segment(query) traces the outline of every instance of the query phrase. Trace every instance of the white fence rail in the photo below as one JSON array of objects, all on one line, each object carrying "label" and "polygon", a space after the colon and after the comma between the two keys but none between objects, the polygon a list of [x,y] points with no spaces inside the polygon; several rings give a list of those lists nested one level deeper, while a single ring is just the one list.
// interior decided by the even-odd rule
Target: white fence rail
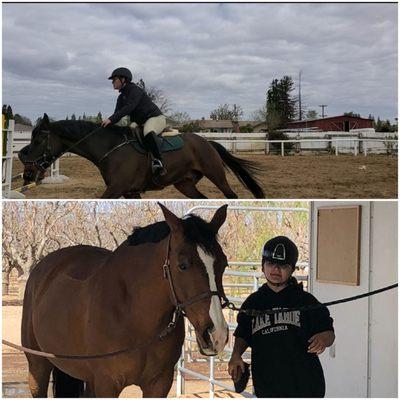
[{"label": "white fence rail", "polygon": [[[351,138],[336,138],[332,139],[301,139],[279,140],[241,139],[216,139],[215,141],[223,144],[226,148],[234,153],[240,151],[261,151],[269,155],[271,151],[271,144],[280,144],[280,152],[281,156],[285,156],[285,144],[295,144],[295,148],[290,151],[297,153],[316,151],[323,151],[334,152],[336,156],[342,153],[352,153],[356,155],[363,153],[365,157],[369,154],[397,154],[398,150],[398,139],[392,139]],[[306,147],[304,144],[312,145],[317,143],[322,144],[318,147]],[[382,147],[371,146],[370,143],[382,143]]]}]

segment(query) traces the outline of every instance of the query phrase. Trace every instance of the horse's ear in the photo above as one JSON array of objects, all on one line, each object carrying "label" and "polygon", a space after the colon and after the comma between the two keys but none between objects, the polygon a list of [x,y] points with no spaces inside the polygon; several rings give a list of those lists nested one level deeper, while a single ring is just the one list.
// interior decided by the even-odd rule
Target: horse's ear
[{"label": "horse's ear", "polygon": [[212,219],[210,222],[210,223],[213,227],[215,231],[216,233],[224,223],[226,219],[227,213],[227,211],[228,205],[226,204],[217,209],[217,210]]},{"label": "horse's ear", "polygon": [[182,228],[181,220],[173,213],[169,210],[162,204],[158,203],[164,215],[166,221],[172,232],[181,232]]},{"label": "horse's ear", "polygon": [[48,126],[50,123],[50,121],[48,116],[45,112],[44,115],[41,121],[41,125],[43,125]]}]

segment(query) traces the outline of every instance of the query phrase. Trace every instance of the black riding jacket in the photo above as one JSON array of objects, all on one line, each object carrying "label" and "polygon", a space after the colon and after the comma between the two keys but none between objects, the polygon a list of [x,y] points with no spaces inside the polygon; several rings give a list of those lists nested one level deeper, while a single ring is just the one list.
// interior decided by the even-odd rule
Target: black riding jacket
[{"label": "black riding jacket", "polygon": [[[252,349],[252,375],[256,397],[325,397],[325,381],[323,371],[318,356],[314,353],[307,352],[309,338],[317,333],[333,329],[333,321],[327,308],[323,307],[312,311],[295,311],[252,317],[239,312],[237,320],[238,326],[233,335],[242,338]],[[242,305],[242,309],[254,309],[258,310],[300,307],[307,305],[319,304],[318,300],[309,293],[305,292],[302,285],[294,281],[277,294],[265,284],[258,291],[250,295]]]},{"label": "black riding jacket", "polygon": [[120,95],[118,97],[116,107],[113,115],[108,118],[114,124],[118,122],[123,117],[129,115],[132,122],[136,122],[140,126],[144,124],[149,118],[162,115],[162,113],[158,107],[140,87],[133,83],[126,83],[120,91]]}]

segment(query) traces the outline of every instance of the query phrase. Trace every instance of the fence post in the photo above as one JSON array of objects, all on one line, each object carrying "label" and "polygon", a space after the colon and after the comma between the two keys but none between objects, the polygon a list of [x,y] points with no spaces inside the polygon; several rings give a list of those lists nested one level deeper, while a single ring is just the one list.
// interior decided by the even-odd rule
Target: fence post
[{"label": "fence post", "polygon": [[339,142],[337,138],[335,141],[335,155],[338,156],[339,152],[338,148],[338,144]]},{"label": "fence post", "polygon": [[51,164],[50,171],[50,176],[53,178],[57,178],[59,175],[59,159],[58,159],[53,163]]},{"label": "fence post", "polygon": [[215,357],[211,355],[210,360],[210,385],[209,398],[214,400],[215,386],[212,380],[214,380],[215,376],[214,378]]},{"label": "fence post", "polygon": [[357,152],[358,142],[355,138],[354,143],[354,155],[357,156]]},{"label": "fence post", "polygon": [[177,397],[178,397],[182,396],[185,392],[185,381],[184,376],[180,370],[179,368],[184,368],[185,347],[185,342],[182,347],[182,352],[177,365],[177,384],[176,389]]},{"label": "fence post", "polygon": [[270,151],[270,144],[268,140],[266,143],[266,154],[269,155]]},{"label": "fence post", "polygon": [[284,156],[284,143],[282,140],[281,145],[281,156]]},{"label": "fence post", "polygon": [[362,144],[363,144],[364,155],[366,158],[367,154],[367,141],[364,139],[363,138]]},{"label": "fence post", "polygon": [[258,279],[254,274],[253,276],[253,292],[256,292],[258,289]]},{"label": "fence post", "polygon": [[4,120],[2,126],[3,143],[2,166],[2,183],[3,193],[4,197],[9,197],[11,191],[12,177],[13,150],[14,128],[15,119],[6,120],[3,116]]}]

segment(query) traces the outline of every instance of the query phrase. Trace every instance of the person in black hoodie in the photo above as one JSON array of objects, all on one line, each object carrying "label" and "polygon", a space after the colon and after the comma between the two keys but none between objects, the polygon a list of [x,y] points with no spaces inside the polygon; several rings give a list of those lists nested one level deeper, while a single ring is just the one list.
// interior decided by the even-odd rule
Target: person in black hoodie
[{"label": "person in black hoodie", "polygon": [[137,125],[143,126],[144,141],[148,151],[150,151],[153,157],[152,170],[155,175],[165,176],[167,172],[162,162],[162,157],[161,152],[158,146],[157,137],[166,127],[166,118],[156,104],[150,98],[143,89],[132,82],[132,74],[130,70],[124,67],[119,67],[113,71],[111,75],[108,79],[112,80],[112,83],[115,90],[119,90],[120,94],[118,97],[116,107],[113,115],[103,121],[101,126],[106,127],[111,124],[115,124],[123,117],[129,115],[131,122]]},{"label": "person in black hoodie", "polygon": [[[239,312],[237,319],[238,325],[234,333],[235,341],[233,352],[228,365],[228,370],[234,382],[238,381],[245,370],[242,355],[249,346],[252,350],[252,373],[254,390],[257,397],[325,397],[325,380],[321,364],[318,357],[325,349],[333,344],[335,338],[332,319],[327,308],[323,307],[315,310],[282,312],[252,316]],[[298,249],[291,240],[283,236],[278,236],[268,241],[263,248],[262,266],[267,282],[245,300],[241,309],[263,310],[301,307],[311,305],[320,304],[314,296],[304,291],[302,286],[292,275],[295,269],[298,257]]]}]

